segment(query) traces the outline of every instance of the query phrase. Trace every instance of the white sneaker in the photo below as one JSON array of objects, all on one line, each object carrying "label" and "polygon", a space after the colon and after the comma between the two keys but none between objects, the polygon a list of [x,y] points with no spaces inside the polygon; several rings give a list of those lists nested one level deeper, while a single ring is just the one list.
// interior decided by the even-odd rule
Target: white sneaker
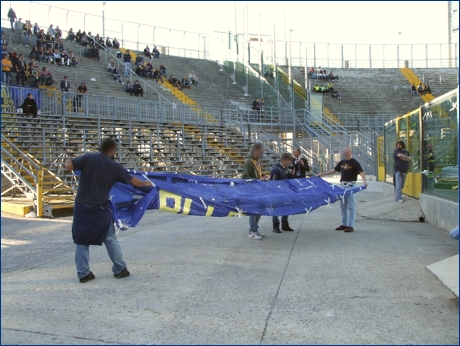
[{"label": "white sneaker", "polygon": [[249,235],[249,239],[260,240],[263,238],[256,232],[250,232]]},{"label": "white sneaker", "polygon": [[396,202],[401,203],[405,202],[404,201],[403,199],[400,199]]}]

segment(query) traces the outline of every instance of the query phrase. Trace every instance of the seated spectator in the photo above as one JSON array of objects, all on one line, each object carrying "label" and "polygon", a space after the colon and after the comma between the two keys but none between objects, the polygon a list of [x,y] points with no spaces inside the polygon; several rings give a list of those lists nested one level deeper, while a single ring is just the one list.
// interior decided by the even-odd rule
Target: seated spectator
[{"label": "seated spectator", "polygon": [[46,51],[44,57],[45,55],[45,62],[54,64],[54,54],[51,48],[48,48]]},{"label": "seated spectator", "polygon": [[120,44],[116,38],[116,36],[113,40],[113,43],[112,41],[113,48],[118,49],[120,48]]},{"label": "seated spectator", "polygon": [[432,94],[430,86],[427,84],[425,84],[424,89],[424,95],[427,94]]},{"label": "seated spectator", "polygon": [[26,74],[26,75],[29,81],[29,86],[32,87],[38,87],[38,83],[40,76],[40,72],[39,68],[34,60],[33,60],[28,64],[28,68]]},{"label": "seated spectator", "polygon": [[159,67],[160,72],[161,76],[165,76],[166,78],[167,74],[167,70],[164,64],[161,64]]},{"label": "seated spectator", "polygon": [[109,37],[107,37],[105,42],[105,46],[107,47],[111,47],[109,48],[113,47],[113,46],[112,42]]},{"label": "seated spectator", "polygon": [[71,27],[68,32],[67,40],[71,41],[75,41],[77,37],[73,31],[73,30]]},{"label": "seated spectator", "polygon": [[31,53],[29,54],[29,58],[37,59],[38,61],[39,55],[39,50],[37,46],[33,46],[31,50]]},{"label": "seated spectator", "polygon": [[86,35],[87,42],[88,40],[89,45],[93,45],[94,43],[94,38],[92,36],[91,32],[87,32],[89,33]]},{"label": "seated spectator", "polygon": [[13,68],[13,65],[11,61],[10,62],[10,58],[9,54],[6,54],[2,59],[1,64],[2,62],[2,83],[7,84],[9,84],[11,80],[11,72]]},{"label": "seated spectator", "polygon": [[61,60],[61,65],[70,67],[71,63],[71,59],[70,61],[69,56],[67,50],[64,49],[61,54],[60,56]]},{"label": "seated spectator", "polygon": [[129,95],[132,95],[132,86],[131,82],[128,81],[125,87],[125,91],[131,94]]},{"label": "seated spectator", "polygon": [[94,38],[95,41],[98,42],[100,41],[100,37],[98,33]]},{"label": "seated spectator", "polygon": [[143,96],[144,98],[144,93],[143,89],[138,80],[136,80],[132,88],[130,95],[133,95],[133,92],[136,97],[140,94],[142,98]]},{"label": "seated spectator", "polygon": [[64,46],[63,42],[62,42],[61,38],[57,38],[55,42],[54,43],[54,49],[56,49],[60,51],[63,51],[65,49]]},{"label": "seated spectator", "polygon": [[58,50],[56,48],[53,53],[53,63],[55,64],[62,65],[61,62],[61,56]]},{"label": "seated spectator", "polygon": [[159,68],[158,68],[153,71],[153,77],[156,81],[158,83],[159,78],[161,81],[161,83],[164,83],[164,81],[162,77],[161,78],[161,73]]},{"label": "seated spectator", "polygon": [[41,85],[43,85],[50,86],[54,84],[54,81],[52,76],[52,72],[45,67],[43,67],[40,75],[40,79]]},{"label": "seated spectator", "polygon": [[9,42],[8,41],[5,37],[5,35],[3,32],[1,35],[1,42],[2,48],[4,45],[6,50],[8,47]]},{"label": "seated spectator", "polygon": [[116,70],[116,65],[114,59],[111,59],[108,63],[107,68],[110,73],[114,73],[114,70]]},{"label": "seated spectator", "polygon": [[333,90],[331,93],[331,95],[334,99],[335,98],[341,99],[341,95],[339,94],[337,90]]},{"label": "seated spectator", "polygon": [[153,74],[154,70],[155,70],[151,61],[146,65],[145,70],[145,74],[146,78],[153,78]]},{"label": "seated spectator", "polygon": [[105,42],[103,37],[100,37],[98,41],[96,42],[98,42],[100,46],[99,47],[100,49],[105,48]]},{"label": "seated spectator", "polygon": [[76,68],[78,65],[78,61],[75,56],[72,50],[69,54],[69,57],[71,66]]},{"label": "seated spectator", "polygon": [[411,87],[411,92],[413,96],[417,96],[417,89],[415,85],[415,83],[413,83]]},{"label": "seated spectator", "polygon": [[181,81],[177,79],[174,75],[171,75],[169,79],[169,81],[172,85],[177,87],[180,90],[182,90],[183,87]]},{"label": "seated spectator", "polygon": [[333,76],[335,75],[331,72],[333,71],[331,71],[328,76],[328,79],[331,80],[337,80],[337,81],[339,80],[338,76]]},{"label": "seated spectator", "polygon": [[75,37],[76,42],[80,43],[83,36],[81,30],[79,29],[76,34],[76,39]]},{"label": "seated spectator", "polygon": [[56,33],[54,29],[52,23],[48,29],[48,33],[54,38],[56,35]]},{"label": "seated spectator", "polygon": [[152,59],[153,55],[151,54],[150,49],[147,45],[146,48],[144,50],[144,55],[148,57],[150,59]]},{"label": "seated spectator", "polygon": [[423,94],[423,85],[421,82],[418,87],[418,92],[421,97]]},{"label": "seated spectator", "polygon": [[44,30],[40,30],[38,37],[38,46],[43,47],[45,48],[43,49],[47,49],[47,38],[45,32],[44,34]]},{"label": "seated spectator", "polygon": [[31,93],[29,93],[27,97],[24,101],[23,104],[19,107],[23,109],[23,113],[28,117],[30,113],[35,119],[37,117],[38,109],[36,101],[33,98],[33,94]]},{"label": "seated spectator", "polygon": [[326,89],[326,93],[332,92],[333,90],[333,86],[331,82],[330,81],[327,85]]},{"label": "seated spectator", "polygon": [[138,65],[143,64],[144,62],[144,58],[139,54],[141,53],[139,53],[136,58],[135,60],[135,64]]},{"label": "seated spectator", "polygon": [[80,40],[80,44],[85,47],[89,47],[90,43],[88,39],[87,35],[83,35]]},{"label": "seated spectator", "polygon": [[47,48],[53,48],[54,46],[54,38],[50,32],[49,30],[46,35],[46,44]]},{"label": "seated spectator", "polygon": [[191,82],[189,80],[187,76],[184,76],[182,80],[182,84],[183,88],[187,88],[190,89]]},{"label": "seated spectator", "polygon": [[140,77],[144,78],[145,76],[145,69],[143,64],[139,64],[136,69],[135,74]]},{"label": "seated spectator", "polygon": [[191,72],[188,77],[192,84],[193,84],[197,87],[201,87],[199,85],[198,79],[195,73],[193,72],[195,71],[191,71]]},{"label": "seated spectator", "polygon": [[58,25],[55,30],[55,38],[62,38],[62,32],[59,27]]},{"label": "seated spectator", "polygon": [[315,71],[313,67],[311,67],[308,72],[309,77],[310,76],[315,73]]},{"label": "seated spectator", "polygon": [[152,52],[153,53],[153,57],[156,58],[160,58],[161,56],[160,52],[155,45]]}]

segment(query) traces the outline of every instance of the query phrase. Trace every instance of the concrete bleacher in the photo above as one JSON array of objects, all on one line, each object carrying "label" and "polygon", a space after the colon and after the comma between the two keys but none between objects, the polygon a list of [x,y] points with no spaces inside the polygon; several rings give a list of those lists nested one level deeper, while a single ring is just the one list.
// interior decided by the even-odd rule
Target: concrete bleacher
[{"label": "concrete bleacher", "polygon": [[[375,117],[390,119],[397,115],[402,115],[420,106],[424,101],[418,96],[411,96],[410,85],[399,69],[389,69],[327,69],[328,73],[332,70],[335,76],[339,76],[339,81],[332,81],[334,88],[338,90],[343,99],[339,100],[328,95],[324,95],[324,106],[342,122],[349,118],[371,119]],[[457,70],[452,68],[444,68],[442,69],[413,69],[420,80],[424,74],[431,87],[435,98],[457,87]],[[301,67],[293,67],[293,78],[304,87],[305,83],[305,77],[301,72]],[[328,83],[318,79],[317,83],[321,85]],[[287,74],[287,66],[281,67]],[[317,80],[311,80],[313,85]]]},{"label": "concrete bleacher", "polygon": [[[252,102],[251,97],[245,96],[243,90],[231,81],[225,72],[219,70],[219,66],[213,61],[162,55],[161,59],[153,59],[152,63],[156,67],[164,63],[168,71],[168,76],[173,73],[179,80],[186,76],[193,70],[200,80],[200,88],[184,89],[182,93],[195,101],[195,104],[205,107],[224,107],[233,103],[248,104]],[[64,44],[65,48],[75,53],[79,61],[78,68],[60,66],[43,63],[37,63],[40,68],[46,65],[51,71],[58,87],[64,75],[68,76],[74,92],[81,81],[86,82],[89,94],[100,94],[126,97],[128,95],[124,90],[124,85],[115,81],[107,70],[106,56],[104,52],[100,50],[100,60],[89,59],[82,56],[85,48],[76,43],[65,40]],[[147,83],[151,85],[170,102],[180,104],[183,100],[177,97],[159,83],[152,79],[146,79]],[[29,55],[32,48],[10,43],[9,50],[14,48],[18,54],[23,53],[28,63],[30,61]],[[147,87],[146,92],[146,99],[158,100],[158,95]],[[130,77],[123,77],[124,66],[119,64],[120,79],[126,83]],[[8,39],[11,30],[2,28]],[[17,83],[13,72],[12,77],[12,84]],[[112,58],[108,53],[107,60]],[[111,51],[116,55],[116,50]],[[134,63],[131,67],[135,70]],[[95,77],[96,81],[90,81]],[[165,79],[165,84],[169,83]],[[144,57],[147,61],[150,59]],[[133,80],[138,78],[134,76]]]}]

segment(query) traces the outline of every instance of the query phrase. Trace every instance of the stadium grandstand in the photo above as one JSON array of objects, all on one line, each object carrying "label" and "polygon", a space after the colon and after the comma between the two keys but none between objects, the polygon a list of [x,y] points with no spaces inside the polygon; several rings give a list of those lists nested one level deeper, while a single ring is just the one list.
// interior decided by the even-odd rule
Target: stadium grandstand
[{"label": "stadium grandstand", "polygon": [[[38,215],[52,216],[53,210],[72,207],[78,180],[63,168],[65,158],[96,150],[102,137],[112,137],[120,144],[117,158],[125,167],[145,171],[163,171],[222,177],[240,177],[248,149],[255,142],[263,142],[268,150],[261,165],[267,170],[278,160],[280,153],[300,148],[315,174],[331,168],[345,146],[353,146],[356,157],[370,175],[376,175],[376,138],[382,133],[385,123],[396,116],[404,114],[457,87],[457,58],[446,58],[413,60],[402,55],[392,60],[373,57],[367,52],[366,63],[354,63],[357,59],[342,53],[341,58],[333,61],[322,57],[319,46],[305,44],[297,59],[273,54],[271,59],[264,56],[261,41],[239,38],[249,49],[238,50],[232,44],[236,39],[230,35],[219,35],[201,50],[174,49],[166,44],[122,41],[118,48],[111,39],[90,34],[90,28],[83,34],[62,25],[59,30],[47,26],[35,31],[31,17],[30,34],[23,35],[25,22],[14,31],[6,18],[2,20],[2,193],[3,202],[9,202],[23,214],[31,209],[23,206],[34,205]],[[12,68],[3,69],[5,59],[11,62]],[[29,98],[35,99],[36,109],[30,105]],[[45,50],[33,51],[34,43]]]}]

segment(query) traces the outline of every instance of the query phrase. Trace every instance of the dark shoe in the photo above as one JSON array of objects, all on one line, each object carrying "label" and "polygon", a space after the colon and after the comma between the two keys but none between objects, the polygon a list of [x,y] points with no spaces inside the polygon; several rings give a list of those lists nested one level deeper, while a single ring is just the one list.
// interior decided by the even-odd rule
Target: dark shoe
[{"label": "dark shoe", "polygon": [[353,227],[348,227],[343,231],[349,233],[350,232],[354,232],[354,231]]},{"label": "dark shoe", "polygon": [[282,231],[288,231],[293,232],[294,230],[288,225],[289,226],[284,226],[282,227]]},{"label": "dark shoe", "polygon": [[338,227],[334,230],[338,231],[342,231],[348,228],[347,227],[347,226],[342,225]]},{"label": "dark shoe", "polygon": [[84,277],[79,279],[80,283],[85,283],[91,280],[95,279],[95,275],[91,272],[86,276]]},{"label": "dark shoe", "polygon": [[131,274],[130,273],[127,269],[126,267],[125,269],[123,269],[120,273],[114,274],[114,277],[118,279],[121,278],[127,277]]},{"label": "dark shoe", "polygon": [[276,226],[274,227],[273,228],[273,232],[276,233],[282,233],[279,227],[280,226]]}]

